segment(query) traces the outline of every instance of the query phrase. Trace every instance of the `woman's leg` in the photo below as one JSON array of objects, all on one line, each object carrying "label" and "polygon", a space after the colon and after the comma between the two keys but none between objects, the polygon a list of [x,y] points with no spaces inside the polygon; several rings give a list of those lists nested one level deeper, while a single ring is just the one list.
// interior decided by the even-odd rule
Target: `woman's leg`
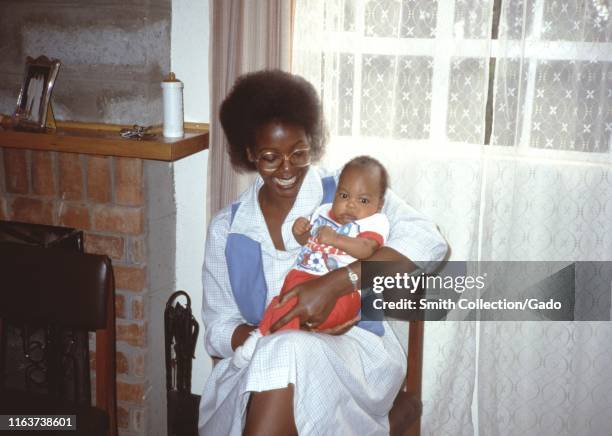
[{"label": "woman's leg", "polygon": [[251,393],[247,410],[246,425],[242,436],[297,436],[297,430],[295,424],[293,409],[293,385],[290,384],[287,388]]}]

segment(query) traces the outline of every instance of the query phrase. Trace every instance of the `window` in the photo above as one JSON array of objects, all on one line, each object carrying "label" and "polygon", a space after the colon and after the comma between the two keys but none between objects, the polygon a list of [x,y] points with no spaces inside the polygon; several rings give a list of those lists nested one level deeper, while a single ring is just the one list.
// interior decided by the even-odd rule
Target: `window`
[{"label": "window", "polygon": [[337,0],[329,1],[299,0],[296,9],[293,69],[319,85],[332,135],[336,137],[377,138],[383,141],[428,141],[433,146],[444,144],[486,144],[519,148],[525,151],[541,149],[588,152],[591,158],[599,155],[609,159],[612,130],[612,22],[604,0],[454,0],[442,1],[392,0]]}]

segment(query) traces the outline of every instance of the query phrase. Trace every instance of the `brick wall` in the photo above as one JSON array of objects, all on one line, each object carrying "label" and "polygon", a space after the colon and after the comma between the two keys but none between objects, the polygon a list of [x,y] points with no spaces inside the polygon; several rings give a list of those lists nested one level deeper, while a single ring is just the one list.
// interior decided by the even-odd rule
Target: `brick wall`
[{"label": "brick wall", "polygon": [[112,258],[116,282],[118,421],[121,435],[147,434],[148,391],[151,383],[147,370],[148,355],[147,332],[148,294],[150,289],[147,271],[147,244],[146,203],[143,161],[138,159],[93,156],[77,154],[0,148],[0,168],[3,175],[0,179],[0,219],[73,227],[83,230],[85,234],[85,248],[87,252],[105,254]]}]

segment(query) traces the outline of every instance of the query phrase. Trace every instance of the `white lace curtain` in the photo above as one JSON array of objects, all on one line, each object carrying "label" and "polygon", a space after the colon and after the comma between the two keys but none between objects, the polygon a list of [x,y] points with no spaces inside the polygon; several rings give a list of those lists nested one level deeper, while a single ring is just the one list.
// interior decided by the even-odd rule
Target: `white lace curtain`
[{"label": "white lace curtain", "polygon": [[[606,0],[296,0],[292,70],[307,77],[321,92],[332,139],[323,163],[331,167],[341,166],[351,155],[370,154],[380,158],[390,171],[393,189],[436,222],[452,247],[452,260],[612,260],[612,21]],[[612,327],[609,322],[502,323],[432,322],[426,324],[423,435],[609,435],[612,425]],[[601,272],[598,280],[610,289],[610,277]]]}]

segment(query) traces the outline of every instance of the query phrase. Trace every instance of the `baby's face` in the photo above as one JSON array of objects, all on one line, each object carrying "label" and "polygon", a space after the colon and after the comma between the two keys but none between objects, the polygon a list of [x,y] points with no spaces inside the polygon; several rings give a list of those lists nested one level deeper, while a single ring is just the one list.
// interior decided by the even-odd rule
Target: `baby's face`
[{"label": "baby's face", "polygon": [[368,217],[380,211],[383,204],[383,199],[380,190],[380,178],[379,171],[375,169],[359,167],[349,167],[344,169],[340,177],[336,193],[332,207],[332,213],[337,221],[341,224],[343,224]]}]

